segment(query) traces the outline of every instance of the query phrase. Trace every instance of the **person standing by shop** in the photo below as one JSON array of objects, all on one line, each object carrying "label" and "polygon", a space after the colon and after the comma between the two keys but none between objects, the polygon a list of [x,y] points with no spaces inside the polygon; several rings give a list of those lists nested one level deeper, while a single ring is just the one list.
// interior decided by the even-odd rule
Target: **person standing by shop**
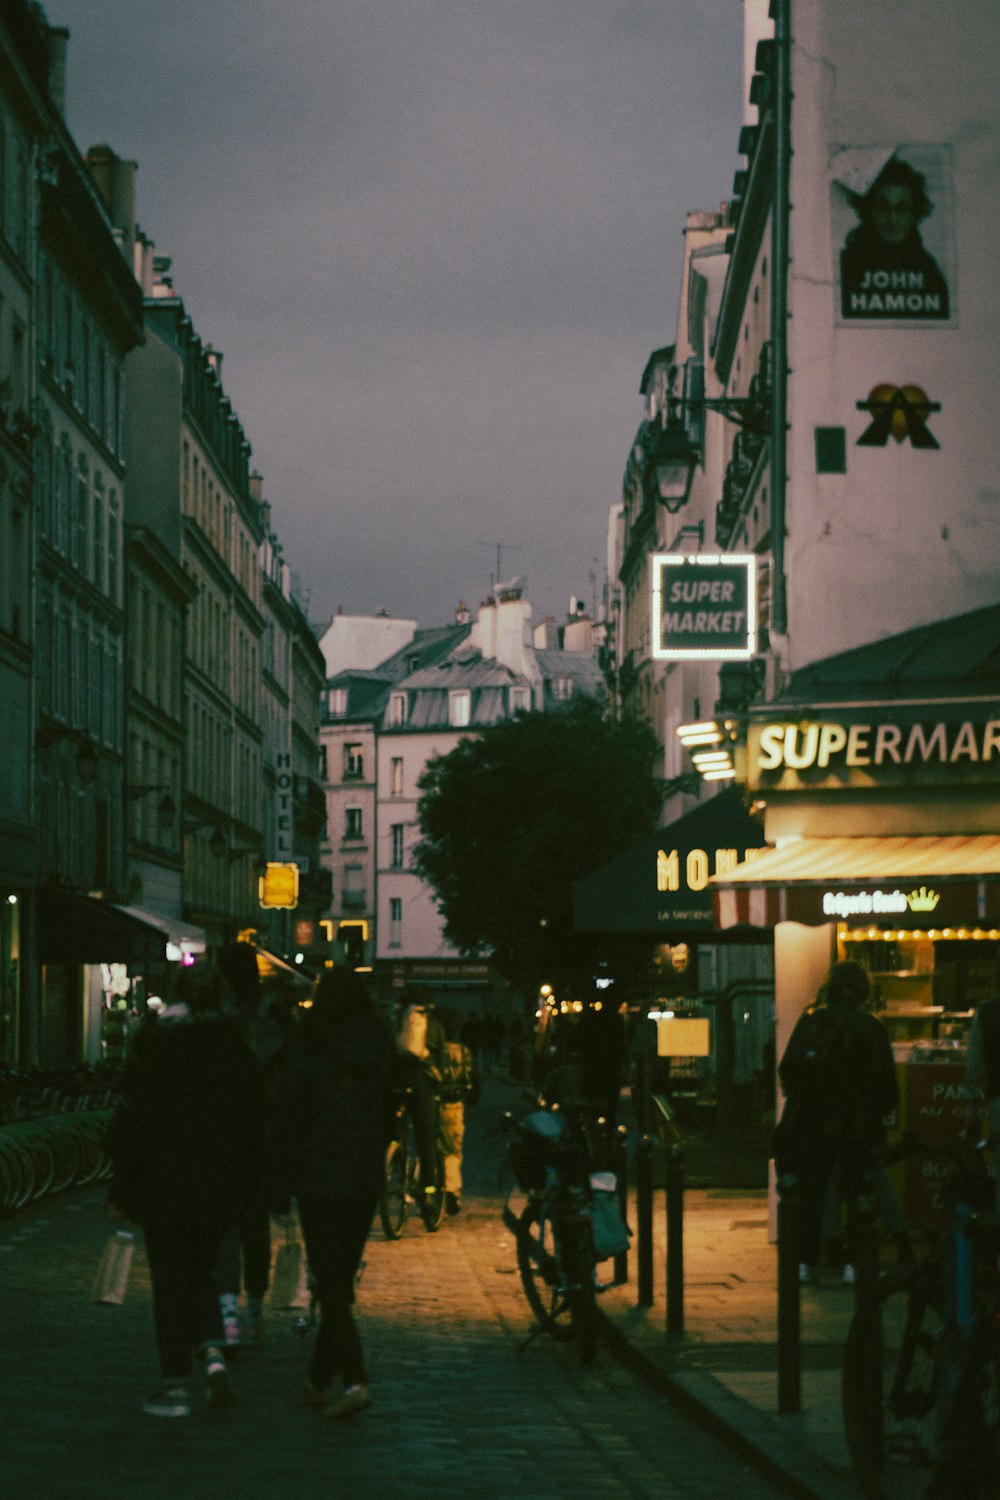
[{"label": "person standing by shop", "polygon": [[[293,1040],[277,1096],[269,1171],[269,1199],[274,1213],[284,1216],[295,1198],[308,1260],[320,1306],[320,1323],[310,1359],[305,1397],[307,1404],[324,1407],[327,1417],[348,1418],[370,1406],[371,1398],[360,1339],[352,1314],[356,1276],[384,1180],[384,1160],[392,1123],[392,1087],[396,1056],[394,1042],[362,980],[350,969],[324,971],[317,982],[312,1003]],[[342,1393],[330,1397],[335,1376],[342,1380]]]},{"label": "person standing by shop", "polygon": [[[799,1246],[800,1280],[809,1281],[822,1253],[824,1199],[829,1181],[837,1173],[840,1193],[849,1202],[848,1237],[853,1236],[850,1210],[877,1149],[886,1143],[885,1120],[898,1107],[898,1089],[891,1045],[882,1024],[866,1008],[870,988],[867,972],[857,963],[845,961],[833,965],[821,999],[801,1016],[789,1040],[778,1070],[786,1101],[775,1135],[775,1159],[779,1177],[796,1180],[799,1196]],[[853,1247],[848,1243],[848,1260],[854,1262]]]},{"label": "person standing by shop", "polygon": [[[971,1099],[985,1098],[990,1142],[995,1153],[1000,1139],[1000,998],[995,998],[978,1006],[966,1038],[965,1091]],[[1000,1175],[996,1187],[996,1207],[1000,1215]],[[998,961],[998,978],[1000,978],[1000,961]]]},{"label": "person standing by shop", "polygon": [[162,1386],[143,1406],[154,1417],[184,1418],[192,1413],[191,1383],[196,1351],[203,1357],[209,1409],[228,1406],[232,1394],[224,1354],[224,1334],[212,1272],[221,1242],[250,1205],[260,1176],[262,1153],[262,1099],[259,1067],[226,1003],[226,984],[218,968],[204,963],[178,971],[172,1003],[138,1033],[123,1079],[122,1102],[112,1122],[107,1143],[113,1170],[108,1197],[114,1211],[143,1227],[153,1293],[153,1308]]}]

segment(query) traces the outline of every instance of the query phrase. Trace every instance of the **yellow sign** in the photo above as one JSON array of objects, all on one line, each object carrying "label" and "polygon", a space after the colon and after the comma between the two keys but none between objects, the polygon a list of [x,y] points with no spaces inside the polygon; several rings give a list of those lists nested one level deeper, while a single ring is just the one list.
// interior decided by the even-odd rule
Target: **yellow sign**
[{"label": "yellow sign", "polygon": [[264,908],[294,909],[298,904],[299,876],[298,864],[292,863],[267,862],[265,872],[259,879],[259,905]]}]

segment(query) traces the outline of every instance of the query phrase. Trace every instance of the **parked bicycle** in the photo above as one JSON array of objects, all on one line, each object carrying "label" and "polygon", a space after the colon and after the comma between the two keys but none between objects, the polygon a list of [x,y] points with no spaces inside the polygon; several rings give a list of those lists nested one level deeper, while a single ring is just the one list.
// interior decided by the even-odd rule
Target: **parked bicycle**
[{"label": "parked bicycle", "polygon": [[996,1270],[1000,1236],[993,1206],[993,1185],[984,1160],[985,1143],[968,1137],[944,1147],[910,1137],[887,1154],[887,1161],[911,1154],[949,1164],[945,1187],[950,1205],[946,1232],[915,1263],[882,1272],[870,1299],[862,1299],[849,1330],[843,1371],[842,1404],[845,1434],[855,1474],[864,1494],[874,1500],[996,1500],[1000,1495],[1000,1279]]},{"label": "parked bicycle", "polygon": [[503,1211],[504,1222],[514,1235],[521,1286],[539,1329],[560,1340],[576,1340],[583,1363],[589,1366],[596,1357],[598,1326],[596,1298],[606,1288],[597,1282],[598,1261],[628,1248],[628,1236],[617,1207],[617,1177],[612,1171],[595,1171],[594,1128],[582,1110],[537,1109],[518,1122],[508,1114],[504,1119],[511,1136],[507,1157],[519,1191],[527,1195],[527,1202],[517,1213],[508,1198]]},{"label": "parked bicycle", "polygon": [[411,1213],[418,1208],[427,1232],[436,1232],[442,1222],[445,1204],[444,1181],[444,1158],[439,1141],[435,1143],[434,1180],[429,1194],[425,1190],[428,1185],[422,1179],[420,1158],[410,1104],[410,1089],[398,1091],[396,1102],[393,1135],[386,1153],[384,1189],[379,1203],[379,1217],[386,1239],[395,1240],[401,1236]]}]

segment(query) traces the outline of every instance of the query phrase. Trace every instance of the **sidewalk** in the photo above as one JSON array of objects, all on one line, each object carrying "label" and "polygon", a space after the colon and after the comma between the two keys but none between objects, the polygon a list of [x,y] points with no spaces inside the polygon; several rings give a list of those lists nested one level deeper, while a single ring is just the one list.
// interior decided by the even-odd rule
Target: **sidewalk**
[{"label": "sidewalk", "polygon": [[[691,1189],[684,1196],[684,1334],[681,1340],[667,1339],[665,1287],[666,1227],[663,1189],[654,1193],[654,1302],[652,1308],[637,1307],[637,1258],[634,1248],[629,1257],[629,1283],[605,1290],[600,1301],[611,1345],[672,1397],[730,1439],[808,1500],[858,1500],[840,1420],[840,1373],[842,1353],[853,1308],[853,1293],[833,1272],[801,1292],[801,1413],[778,1415],[776,1319],[777,1299],[777,1247],[768,1240],[768,1206],[766,1190]],[[630,1202],[629,1223],[636,1226],[635,1198]]]}]

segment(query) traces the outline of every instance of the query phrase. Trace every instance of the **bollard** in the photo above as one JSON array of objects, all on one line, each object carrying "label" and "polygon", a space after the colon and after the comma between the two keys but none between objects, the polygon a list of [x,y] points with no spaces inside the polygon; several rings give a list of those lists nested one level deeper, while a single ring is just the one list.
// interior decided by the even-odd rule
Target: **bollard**
[{"label": "bollard", "polygon": [[683,1148],[675,1143],[669,1149],[666,1167],[666,1213],[667,1235],[666,1272],[666,1331],[669,1338],[682,1339],[684,1332],[684,1281],[683,1214],[684,1192]]},{"label": "bollard", "polygon": [[[617,1196],[623,1224],[628,1222],[628,1170],[626,1145],[627,1131],[624,1126],[618,1126],[612,1142],[612,1165],[617,1177]],[[615,1284],[623,1285],[628,1282],[628,1250],[614,1257],[613,1267]]]},{"label": "bollard", "polygon": [[778,1373],[778,1412],[784,1414],[795,1414],[801,1411],[801,1345],[799,1267],[799,1228],[798,1183],[792,1175],[779,1178],[778,1225],[777,1349]]},{"label": "bollard", "polygon": [[644,1134],[638,1145],[636,1169],[637,1265],[637,1302],[640,1307],[651,1307],[654,1301],[653,1242],[653,1197],[652,1140]]}]

